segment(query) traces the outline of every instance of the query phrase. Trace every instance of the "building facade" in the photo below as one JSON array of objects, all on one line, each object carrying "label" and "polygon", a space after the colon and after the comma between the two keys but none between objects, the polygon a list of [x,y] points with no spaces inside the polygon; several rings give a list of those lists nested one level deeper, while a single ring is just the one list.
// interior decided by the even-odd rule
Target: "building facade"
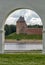
[{"label": "building facade", "polygon": [[16,33],[18,34],[22,33],[27,34],[37,34],[41,35],[42,33],[42,28],[29,28],[26,23],[24,19],[24,17],[20,17],[17,22],[16,25]]}]

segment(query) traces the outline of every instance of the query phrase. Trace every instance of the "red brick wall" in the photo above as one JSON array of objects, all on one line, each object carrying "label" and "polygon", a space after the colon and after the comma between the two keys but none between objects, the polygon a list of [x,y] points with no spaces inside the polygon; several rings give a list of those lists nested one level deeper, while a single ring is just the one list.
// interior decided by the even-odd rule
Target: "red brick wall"
[{"label": "red brick wall", "polygon": [[25,34],[40,34],[38,35],[42,34],[42,28],[26,28],[25,32],[27,33]]},{"label": "red brick wall", "polygon": [[28,28],[24,19],[24,17],[20,17],[16,24],[16,32],[17,34],[21,33],[32,34],[40,34],[38,35],[42,34],[42,28]]}]

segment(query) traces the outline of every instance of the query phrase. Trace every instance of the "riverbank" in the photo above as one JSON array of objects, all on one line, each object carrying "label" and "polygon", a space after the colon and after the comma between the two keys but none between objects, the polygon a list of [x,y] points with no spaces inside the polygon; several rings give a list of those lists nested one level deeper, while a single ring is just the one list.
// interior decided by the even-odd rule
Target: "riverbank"
[{"label": "riverbank", "polygon": [[23,40],[25,39],[20,40],[16,40],[8,39],[10,40],[6,39],[5,42],[6,43],[42,43],[42,40]]}]

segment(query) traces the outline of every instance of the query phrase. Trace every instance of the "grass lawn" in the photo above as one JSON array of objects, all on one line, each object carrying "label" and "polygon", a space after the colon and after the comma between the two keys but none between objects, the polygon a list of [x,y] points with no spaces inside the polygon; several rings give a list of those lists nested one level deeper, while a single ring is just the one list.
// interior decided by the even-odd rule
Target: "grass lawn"
[{"label": "grass lawn", "polygon": [[0,54],[0,65],[45,65],[45,55],[43,54],[36,53],[38,54],[32,53],[17,53],[13,54]]},{"label": "grass lawn", "polygon": [[20,34],[13,33],[5,37],[5,39],[14,39],[18,40],[25,39],[40,39],[38,40],[42,39],[42,35],[35,35],[37,34],[32,35],[22,34]]}]

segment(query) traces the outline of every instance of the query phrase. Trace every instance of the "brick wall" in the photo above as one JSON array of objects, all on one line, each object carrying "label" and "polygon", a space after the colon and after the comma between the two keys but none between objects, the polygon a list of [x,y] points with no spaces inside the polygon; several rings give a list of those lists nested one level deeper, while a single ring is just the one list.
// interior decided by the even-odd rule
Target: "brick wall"
[{"label": "brick wall", "polygon": [[26,31],[25,29],[26,34],[37,34],[41,35],[42,33],[42,28],[26,28]]},{"label": "brick wall", "polygon": [[16,24],[16,33],[18,34],[22,33],[31,34],[37,34],[41,35],[42,33],[42,29],[44,28],[28,28],[28,27],[24,19],[24,17],[20,17]]}]

